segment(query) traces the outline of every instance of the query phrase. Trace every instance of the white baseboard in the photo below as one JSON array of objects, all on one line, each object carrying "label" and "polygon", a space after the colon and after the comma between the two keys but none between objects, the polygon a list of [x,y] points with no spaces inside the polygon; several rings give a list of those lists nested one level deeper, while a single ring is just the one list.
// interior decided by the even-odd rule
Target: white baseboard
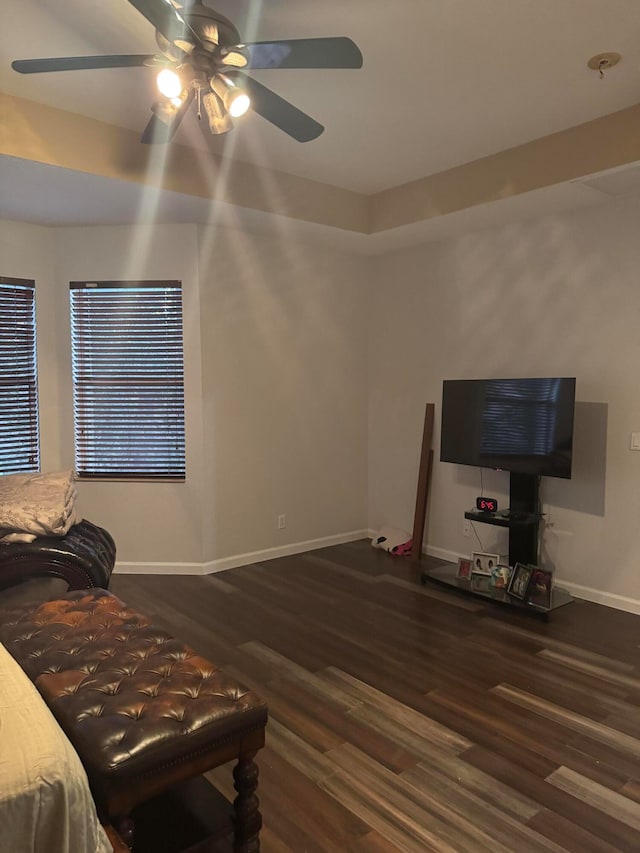
[{"label": "white baseboard", "polygon": [[204,564],[200,563],[177,563],[173,562],[167,563],[159,563],[121,562],[117,561],[114,570],[114,574],[151,574],[174,575],[205,575]]},{"label": "white baseboard", "polygon": [[367,538],[367,530],[358,530],[341,534],[293,543],[226,558],[210,561],[204,564],[204,573],[209,574],[280,557],[293,555],[334,545],[342,544]]},{"label": "white baseboard", "polygon": [[[113,573],[126,574],[152,574],[201,576],[272,559],[296,554],[366,538],[372,539],[376,531],[371,530],[358,530],[337,535],[304,541],[201,563],[159,563],[117,562]],[[589,601],[613,608],[640,615],[640,600],[564,581],[561,577],[557,577],[556,582],[576,598]],[[427,545],[422,548],[423,554],[455,563],[462,554],[433,546]]]},{"label": "white baseboard", "polygon": [[368,530],[357,530],[331,536],[309,540],[228,557],[202,563],[155,563],[117,562],[113,572],[121,574],[159,574],[182,575],[205,575],[272,559],[279,557],[293,555],[334,545],[347,543],[368,537]]},{"label": "white baseboard", "polygon": [[[457,563],[458,558],[465,555],[460,554],[444,549],[422,544],[422,551],[423,554],[445,560],[450,562]],[[369,529],[366,534],[368,539],[373,539],[377,532],[371,529]]]},{"label": "white baseboard", "polygon": [[[575,598],[593,602],[616,609],[640,615],[640,600],[588,587],[563,580],[559,575],[554,578],[554,583],[566,590]],[[453,562],[457,562],[458,558],[468,556],[438,548],[427,546],[422,550],[426,554]]]},{"label": "white baseboard", "polygon": [[469,556],[467,555],[461,555],[455,552],[432,546],[426,545],[422,550],[424,554],[454,563],[457,563],[459,556]]},{"label": "white baseboard", "polygon": [[565,589],[576,598],[582,599],[620,610],[636,614],[640,614],[640,601],[629,597],[603,591],[573,583],[564,581],[561,577],[557,577],[555,581],[557,584]]}]

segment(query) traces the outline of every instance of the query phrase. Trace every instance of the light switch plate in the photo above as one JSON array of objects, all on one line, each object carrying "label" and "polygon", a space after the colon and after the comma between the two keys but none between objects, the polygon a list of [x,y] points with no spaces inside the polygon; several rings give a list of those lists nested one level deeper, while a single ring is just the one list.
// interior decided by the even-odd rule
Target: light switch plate
[{"label": "light switch plate", "polygon": [[640,450],[640,432],[632,432],[630,442],[630,450]]}]

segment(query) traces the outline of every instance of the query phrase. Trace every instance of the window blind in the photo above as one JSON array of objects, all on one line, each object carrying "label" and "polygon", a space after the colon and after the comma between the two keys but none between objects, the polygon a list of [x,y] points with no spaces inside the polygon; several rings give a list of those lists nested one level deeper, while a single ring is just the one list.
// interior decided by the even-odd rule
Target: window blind
[{"label": "window blind", "polygon": [[37,382],[35,303],[35,281],[0,277],[0,474],[37,471],[40,465]]},{"label": "window blind", "polygon": [[71,282],[70,288],[74,406],[75,471],[80,478],[143,479],[185,479],[184,383],[182,316],[182,294],[180,282]]}]

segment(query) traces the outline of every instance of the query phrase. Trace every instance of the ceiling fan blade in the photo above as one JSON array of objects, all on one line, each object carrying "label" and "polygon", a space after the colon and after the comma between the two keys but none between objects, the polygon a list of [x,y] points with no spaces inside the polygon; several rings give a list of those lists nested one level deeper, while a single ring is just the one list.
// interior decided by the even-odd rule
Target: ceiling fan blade
[{"label": "ceiling fan blade", "polygon": [[128,0],[165,38],[172,42],[177,40],[200,44],[198,37],[187,24],[177,9],[167,0]]},{"label": "ceiling fan blade", "polygon": [[295,139],[301,142],[309,141],[318,137],[325,129],[322,125],[268,88],[240,72],[229,72],[230,77],[241,82],[241,86],[245,89],[251,100],[251,106],[254,111]]},{"label": "ceiling fan blade", "polygon": [[161,144],[169,142],[175,134],[194,97],[194,93],[192,89],[181,106],[175,109],[169,100],[156,102],[152,108],[153,114],[142,134],[141,139],[142,144]]},{"label": "ceiling fan blade", "polygon": [[255,42],[244,45],[250,53],[249,67],[256,69],[277,68],[361,68],[363,64],[362,53],[353,41],[346,37],[335,37],[333,38],[318,38],[283,40],[268,42]]},{"label": "ceiling fan blade", "polygon": [[105,56],[86,56],[16,60],[12,62],[12,68],[16,71],[23,74],[90,69],[119,68],[144,66],[153,62],[154,55],[109,55]]}]

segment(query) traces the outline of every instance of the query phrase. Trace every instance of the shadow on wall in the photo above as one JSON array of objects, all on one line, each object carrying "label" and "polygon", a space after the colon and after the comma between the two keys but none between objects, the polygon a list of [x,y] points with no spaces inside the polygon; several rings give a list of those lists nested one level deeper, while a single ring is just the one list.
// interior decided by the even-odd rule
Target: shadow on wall
[{"label": "shadow on wall", "polygon": [[572,480],[552,478],[544,478],[544,501],[554,506],[603,517],[605,512],[606,455],[608,403],[575,402]]}]

